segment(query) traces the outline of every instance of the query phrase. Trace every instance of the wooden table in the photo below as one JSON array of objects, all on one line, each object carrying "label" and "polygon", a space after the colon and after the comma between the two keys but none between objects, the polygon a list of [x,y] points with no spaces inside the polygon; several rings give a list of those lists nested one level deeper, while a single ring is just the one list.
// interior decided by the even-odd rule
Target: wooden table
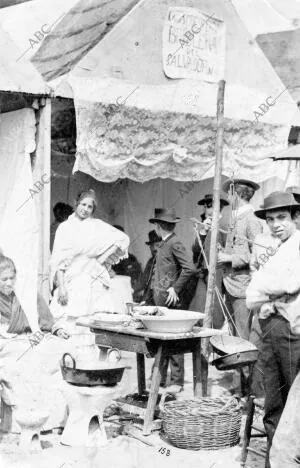
[{"label": "wooden table", "polygon": [[193,332],[183,333],[158,333],[149,331],[145,329],[136,329],[126,326],[108,326],[104,325],[95,327],[88,319],[80,319],[77,323],[81,326],[89,327],[96,336],[96,344],[106,346],[115,347],[122,350],[136,353],[138,389],[139,394],[143,394],[146,388],[144,356],[155,358],[152,376],[151,386],[144,420],[143,435],[150,435],[161,379],[161,368],[163,357],[171,355],[185,353],[192,353],[193,357],[193,375],[194,397],[204,396],[201,385],[206,388],[205,382],[202,382],[201,375],[201,339],[221,334],[221,331],[209,328],[194,327]]}]

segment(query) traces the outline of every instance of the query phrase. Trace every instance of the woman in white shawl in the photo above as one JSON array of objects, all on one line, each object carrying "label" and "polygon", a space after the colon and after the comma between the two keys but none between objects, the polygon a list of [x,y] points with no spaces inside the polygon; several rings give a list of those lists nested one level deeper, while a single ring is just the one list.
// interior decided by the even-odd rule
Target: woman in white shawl
[{"label": "woman in white shawl", "polygon": [[95,346],[91,346],[94,341],[94,337],[88,333],[88,329],[76,326],[76,320],[80,316],[86,316],[100,311],[113,312],[113,303],[110,291],[110,266],[128,256],[129,237],[125,234],[106,223],[93,217],[97,204],[97,200],[93,189],[80,193],[77,198],[75,212],[64,222],[58,228],[56,233],[51,261],[51,283],[55,280],[58,286],[54,293],[50,308],[55,319],[63,320],[64,325],[72,335],[73,353],[79,355],[88,344],[90,349],[94,349],[94,358],[97,353]]}]

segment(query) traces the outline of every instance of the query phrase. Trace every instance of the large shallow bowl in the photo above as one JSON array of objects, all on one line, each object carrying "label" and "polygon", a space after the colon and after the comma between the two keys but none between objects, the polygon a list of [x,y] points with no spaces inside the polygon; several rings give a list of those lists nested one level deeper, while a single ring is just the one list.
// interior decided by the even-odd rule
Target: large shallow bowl
[{"label": "large shallow bowl", "polygon": [[166,313],[164,310],[164,316],[146,316],[140,315],[136,316],[143,324],[149,331],[161,333],[179,333],[190,332],[195,324],[200,320],[204,318],[204,313],[193,312],[184,310],[173,310],[167,309]]}]

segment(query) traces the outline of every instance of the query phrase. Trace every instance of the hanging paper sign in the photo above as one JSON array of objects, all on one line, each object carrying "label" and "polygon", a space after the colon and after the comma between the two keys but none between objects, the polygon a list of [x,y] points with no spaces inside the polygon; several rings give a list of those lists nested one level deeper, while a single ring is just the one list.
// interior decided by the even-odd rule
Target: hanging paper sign
[{"label": "hanging paper sign", "polygon": [[163,69],[167,77],[175,79],[182,78],[212,82],[216,82],[224,78],[225,66],[225,23],[215,18],[214,14],[208,15],[200,13],[198,10],[192,8],[178,7],[170,7],[168,12],[163,31]]}]

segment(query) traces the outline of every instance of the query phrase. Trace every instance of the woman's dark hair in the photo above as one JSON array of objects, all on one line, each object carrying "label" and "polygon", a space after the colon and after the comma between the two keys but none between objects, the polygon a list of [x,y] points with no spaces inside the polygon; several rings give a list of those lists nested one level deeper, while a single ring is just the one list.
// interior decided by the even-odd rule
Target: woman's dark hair
[{"label": "woman's dark hair", "polygon": [[9,269],[13,271],[16,275],[16,268],[14,262],[9,258],[3,255],[0,255],[0,273],[7,269]]},{"label": "woman's dark hair", "polygon": [[239,196],[242,199],[247,201],[248,202],[251,200],[255,192],[255,189],[246,185],[240,184],[235,184],[234,187],[235,191]]},{"label": "woman's dark hair", "polygon": [[53,212],[56,220],[60,223],[66,220],[73,212],[73,208],[69,205],[62,202],[57,202],[53,208]]},{"label": "woman's dark hair", "polygon": [[95,211],[98,203],[95,191],[92,189],[88,189],[90,190],[86,190],[79,193],[76,199],[76,206],[78,206],[82,199],[83,200],[85,198],[92,198],[93,202],[93,214]]},{"label": "woman's dark hair", "polygon": [[155,220],[156,224],[160,225],[162,229],[168,232],[173,232],[176,226],[176,223],[171,223],[158,220],[160,221],[156,221]]}]

